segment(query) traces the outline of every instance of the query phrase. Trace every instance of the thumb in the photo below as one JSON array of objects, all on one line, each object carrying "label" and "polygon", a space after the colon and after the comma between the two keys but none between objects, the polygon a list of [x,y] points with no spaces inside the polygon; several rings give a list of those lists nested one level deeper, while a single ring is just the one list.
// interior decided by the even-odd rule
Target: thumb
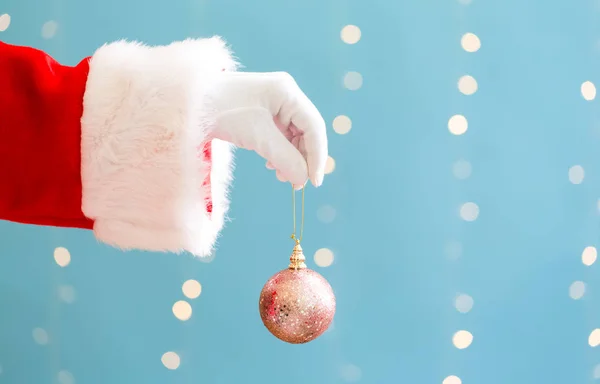
[{"label": "thumb", "polygon": [[217,127],[214,133],[215,137],[229,142],[241,148],[255,151],[279,171],[282,177],[296,185],[304,185],[308,177],[308,167],[305,159],[299,151],[284,135],[277,127],[270,112],[263,108],[254,107],[250,108],[238,108],[221,114],[217,121]]}]

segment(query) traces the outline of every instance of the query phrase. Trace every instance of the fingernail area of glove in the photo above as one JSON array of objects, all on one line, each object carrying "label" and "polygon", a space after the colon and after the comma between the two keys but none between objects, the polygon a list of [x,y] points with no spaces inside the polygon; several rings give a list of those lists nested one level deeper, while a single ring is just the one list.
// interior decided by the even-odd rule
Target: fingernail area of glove
[{"label": "fingernail area of glove", "polygon": [[314,176],[312,181],[314,186],[316,187],[320,187],[322,184],[324,179],[324,175],[323,173],[319,173]]}]

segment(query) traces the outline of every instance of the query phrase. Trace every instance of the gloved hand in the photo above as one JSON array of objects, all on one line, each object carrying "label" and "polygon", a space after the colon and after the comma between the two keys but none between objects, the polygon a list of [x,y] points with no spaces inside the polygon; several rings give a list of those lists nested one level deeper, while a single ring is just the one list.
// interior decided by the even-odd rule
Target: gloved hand
[{"label": "gloved hand", "polygon": [[223,140],[245,149],[254,151],[267,160],[267,167],[276,170],[278,180],[291,182],[295,188],[303,188],[308,178],[316,188],[322,184],[328,152],[325,122],[316,107],[303,92],[289,74],[283,72],[263,73],[223,72],[213,83],[208,93],[217,112],[217,125],[212,134],[214,138]]}]

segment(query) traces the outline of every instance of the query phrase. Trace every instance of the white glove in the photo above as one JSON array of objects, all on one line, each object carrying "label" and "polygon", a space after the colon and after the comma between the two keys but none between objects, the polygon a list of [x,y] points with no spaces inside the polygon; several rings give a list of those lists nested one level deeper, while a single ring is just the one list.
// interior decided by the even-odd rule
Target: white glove
[{"label": "white glove", "polygon": [[254,151],[267,160],[267,167],[276,170],[278,178],[282,181],[289,181],[297,188],[303,187],[309,178],[315,187],[322,185],[328,152],[325,122],[317,109],[289,74],[283,72],[263,73],[223,72],[215,81],[209,92],[214,106],[217,110],[217,125],[212,134],[215,138],[223,140],[245,149]]}]

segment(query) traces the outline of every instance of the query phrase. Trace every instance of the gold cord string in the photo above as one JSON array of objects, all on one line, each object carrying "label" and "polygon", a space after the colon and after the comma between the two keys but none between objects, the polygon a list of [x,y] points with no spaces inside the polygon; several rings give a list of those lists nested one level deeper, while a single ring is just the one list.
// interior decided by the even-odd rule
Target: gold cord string
[{"label": "gold cord string", "polygon": [[292,187],[292,194],[293,216],[293,232],[291,238],[299,245],[302,240],[303,236],[304,222],[304,209],[305,193],[305,189],[303,186],[302,190],[301,213],[300,235],[299,238],[296,235],[296,190]]}]

